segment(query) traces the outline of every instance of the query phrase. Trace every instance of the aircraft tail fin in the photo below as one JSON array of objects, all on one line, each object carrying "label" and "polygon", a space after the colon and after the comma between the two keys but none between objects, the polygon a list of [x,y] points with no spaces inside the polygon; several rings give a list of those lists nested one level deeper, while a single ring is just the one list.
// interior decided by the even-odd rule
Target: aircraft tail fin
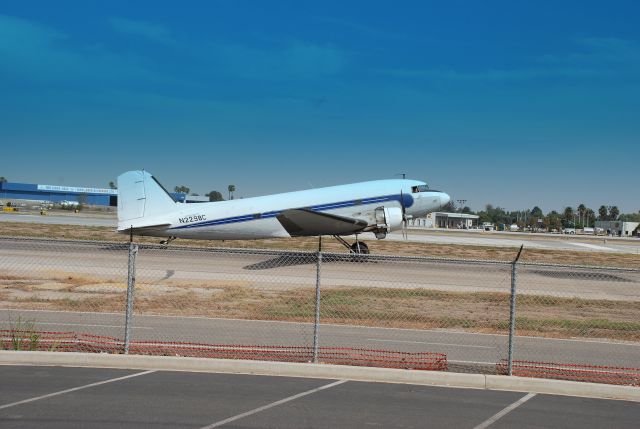
[{"label": "aircraft tail fin", "polygon": [[145,218],[156,218],[161,215],[168,213],[176,209],[176,203],[165,188],[148,172],[143,170],[136,170],[123,173],[117,178],[118,190],[118,200],[117,204],[118,222],[118,230],[123,230],[127,229],[131,226],[138,227],[142,227],[146,226]]}]

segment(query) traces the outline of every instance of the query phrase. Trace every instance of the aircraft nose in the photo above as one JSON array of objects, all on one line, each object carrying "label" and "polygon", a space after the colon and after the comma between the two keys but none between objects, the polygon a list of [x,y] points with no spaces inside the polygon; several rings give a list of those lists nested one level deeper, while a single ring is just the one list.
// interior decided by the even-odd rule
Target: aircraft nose
[{"label": "aircraft nose", "polygon": [[441,193],[440,196],[440,201],[441,207],[444,206],[449,203],[451,199],[449,195],[445,193]]}]

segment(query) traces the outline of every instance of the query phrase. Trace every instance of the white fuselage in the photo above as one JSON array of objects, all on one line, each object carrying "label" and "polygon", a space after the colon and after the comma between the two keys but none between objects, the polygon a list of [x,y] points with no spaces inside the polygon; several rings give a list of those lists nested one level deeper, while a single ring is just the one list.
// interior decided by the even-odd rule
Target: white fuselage
[{"label": "white fuselage", "polygon": [[[119,230],[124,231],[131,227],[136,228],[147,228],[143,235],[200,239],[256,239],[292,237],[275,216],[285,210],[292,209],[303,209],[366,221],[368,225],[376,225],[376,208],[380,212],[381,207],[394,210],[402,209],[401,197],[404,201],[404,206],[407,217],[418,217],[437,210],[449,201],[449,196],[442,192],[425,190],[425,183],[420,181],[395,179],[366,182],[242,199],[205,203],[176,204],[174,210],[138,220],[119,222]],[[388,231],[401,228],[399,223],[389,224]],[[162,227],[147,229],[153,225],[162,225]],[[420,186],[421,192],[417,191]]]}]

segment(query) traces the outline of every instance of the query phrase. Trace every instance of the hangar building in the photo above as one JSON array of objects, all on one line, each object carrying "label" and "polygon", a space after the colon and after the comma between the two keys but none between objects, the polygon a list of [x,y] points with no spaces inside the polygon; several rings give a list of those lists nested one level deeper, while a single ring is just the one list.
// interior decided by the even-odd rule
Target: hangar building
[{"label": "hangar building", "polygon": [[478,224],[479,216],[465,213],[432,212],[423,217],[414,218],[409,220],[408,225],[414,227],[436,228],[455,229],[464,229],[477,228]]},{"label": "hangar building", "polygon": [[[117,207],[117,189],[52,185],[19,183],[7,182],[0,182],[0,199],[7,201],[16,200],[25,200],[44,201],[56,203],[64,201],[74,201],[86,205],[109,206]],[[206,197],[188,196],[182,193],[171,193],[171,196],[177,201],[196,202],[210,201]]]},{"label": "hangar building", "polygon": [[117,206],[117,190],[113,189],[51,185],[5,182],[0,184],[0,198],[4,200],[28,200],[47,201],[55,203],[65,201],[75,201],[82,204],[106,206]]},{"label": "hangar building", "polygon": [[638,234],[638,230],[640,223],[636,222],[618,221],[595,221],[595,227],[601,229],[602,231],[615,236],[626,236],[624,237],[634,236]]}]

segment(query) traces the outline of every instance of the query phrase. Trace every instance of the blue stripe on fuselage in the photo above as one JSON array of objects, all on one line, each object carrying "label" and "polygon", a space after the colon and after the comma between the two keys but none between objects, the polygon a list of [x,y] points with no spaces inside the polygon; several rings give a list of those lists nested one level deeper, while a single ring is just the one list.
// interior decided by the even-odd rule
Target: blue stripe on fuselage
[{"label": "blue stripe on fuselage", "polygon": [[[280,214],[283,210],[261,213],[259,218],[255,218],[254,214],[244,215],[214,220],[210,220],[169,228],[170,229],[185,229],[234,223],[244,222],[248,221],[275,217]],[[304,207],[305,209],[319,212],[359,205],[377,203],[391,201],[400,201],[402,195],[398,194],[396,195],[391,195],[378,197],[324,204],[308,207]],[[414,200],[410,194],[403,194],[404,204],[406,208],[412,207]]]}]

